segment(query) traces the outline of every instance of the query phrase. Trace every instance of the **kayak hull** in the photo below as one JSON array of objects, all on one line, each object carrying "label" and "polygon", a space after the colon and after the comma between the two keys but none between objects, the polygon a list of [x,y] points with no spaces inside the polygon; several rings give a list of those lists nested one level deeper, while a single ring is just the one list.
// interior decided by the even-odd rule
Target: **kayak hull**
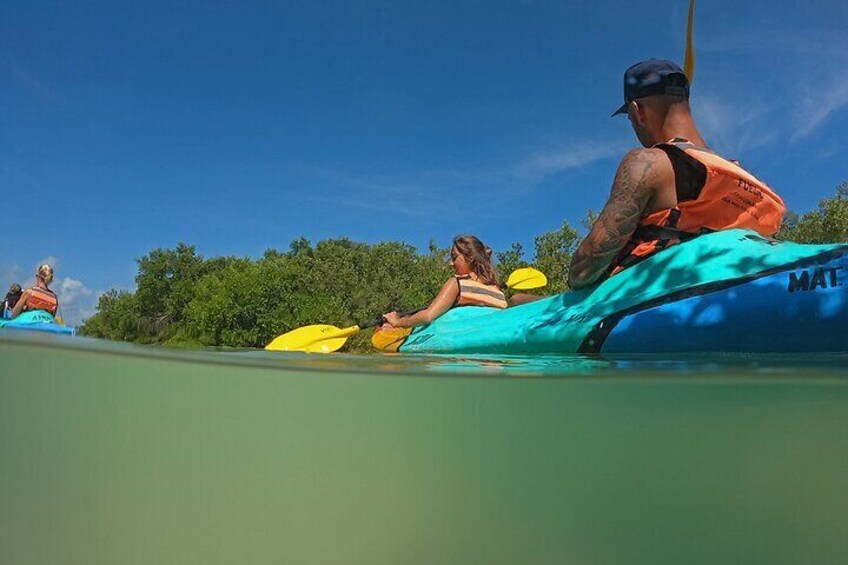
[{"label": "kayak hull", "polygon": [[[663,353],[677,350],[691,352],[730,351],[799,353],[810,352],[839,352],[848,350],[848,313],[846,309],[846,294],[841,281],[846,265],[846,255],[827,262],[780,272],[723,290],[668,303],[624,316],[606,338],[603,351],[618,353]],[[799,272],[813,274],[820,282],[823,271],[827,286],[816,284],[817,288],[793,288],[793,276],[797,281]],[[831,286],[831,273],[837,282]]]},{"label": "kayak hull", "polygon": [[38,310],[24,312],[12,319],[0,319],[0,330],[32,331],[75,335],[75,328],[62,325],[57,322],[53,316],[46,312]]},{"label": "kayak hull", "polygon": [[394,350],[411,353],[565,353],[612,354],[710,352],[848,352],[848,245],[804,245],[770,240],[744,230],[731,230],[703,236],[666,250],[590,289],[565,293],[507,310],[467,307],[453,309],[429,325],[414,329]]}]

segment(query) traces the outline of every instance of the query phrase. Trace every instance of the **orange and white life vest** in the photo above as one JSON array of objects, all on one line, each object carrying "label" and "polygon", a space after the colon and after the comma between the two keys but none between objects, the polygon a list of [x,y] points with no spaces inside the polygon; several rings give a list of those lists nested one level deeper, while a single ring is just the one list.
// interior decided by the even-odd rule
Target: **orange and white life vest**
[{"label": "orange and white life vest", "polygon": [[783,201],[771,188],[736,164],[717,155],[708,149],[697,146],[683,139],[678,138],[655,146],[667,152],[675,165],[674,152],[680,152],[706,169],[704,184],[692,193],[691,186],[687,193],[682,193],[681,184],[677,183],[678,203],[675,207],[655,212],[642,219],[633,236],[611,266],[609,272],[613,275],[672,245],[710,232],[738,228],[753,230],[764,236],[770,236],[778,232],[785,209]]},{"label": "orange and white life vest", "polygon": [[58,309],[58,298],[52,291],[35,287],[29,289],[30,295],[24,307],[24,310],[43,310],[55,316]]},{"label": "orange and white life vest", "polygon": [[473,280],[470,275],[465,275],[461,276],[455,276],[459,286],[459,294],[455,304],[458,306],[468,305],[481,306],[485,306],[497,308],[507,308],[508,304],[504,294],[497,285],[488,285],[476,280]]}]

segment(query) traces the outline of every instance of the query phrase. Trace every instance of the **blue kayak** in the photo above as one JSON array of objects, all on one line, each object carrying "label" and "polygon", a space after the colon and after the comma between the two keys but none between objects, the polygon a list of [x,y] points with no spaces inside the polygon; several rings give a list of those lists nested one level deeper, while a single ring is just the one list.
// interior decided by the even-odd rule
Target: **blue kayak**
[{"label": "blue kayak", "polygon": [[848,244],[806,245],[771,240],[745,230],[731,230],[705,235],[663,251],[592,288],[555,295],[536,302],[504,310],[479,307],[454,308],[430,324],[395,339],[374,339],[375,346],[385,351],[425,353],[487,353],[510,354],[545,353],[606,353],[610,354],[712,352],[848,352]]},{"label": "blue kayak", "polygon": [[75,328],[66,326],[58,323],[54,317],[45,311],[38,310],[24,312],[12,319],[0,319],[0,329],[35,331],[68,334],[73,335],[75,332]]}]

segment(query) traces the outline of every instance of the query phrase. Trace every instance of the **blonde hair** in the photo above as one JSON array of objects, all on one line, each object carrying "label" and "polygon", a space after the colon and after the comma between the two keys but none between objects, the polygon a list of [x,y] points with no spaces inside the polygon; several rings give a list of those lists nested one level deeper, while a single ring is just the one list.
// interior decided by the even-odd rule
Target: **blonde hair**
[{"label": "blonde hair", "polygon": [[53,280],[54,276],[53,268],[48,264],[43,264],[39,266],[36,272],[36,277],[42,281],[46,284],[50,284]]}]

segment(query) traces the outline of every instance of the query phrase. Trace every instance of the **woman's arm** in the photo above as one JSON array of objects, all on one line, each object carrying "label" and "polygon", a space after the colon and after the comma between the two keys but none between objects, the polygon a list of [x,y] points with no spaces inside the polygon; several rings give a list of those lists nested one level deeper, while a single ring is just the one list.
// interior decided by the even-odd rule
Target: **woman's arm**
[{"label": "woman's arm", "polygon": [[444,285],[436,297],[427,308],[408,316],[401,317],[395,312],[391,312],[384,315],[384,317],[388,323],[395,327],[413,327],[430,323],[450,309],[455,303],[459,294],[459,285],[457,279],[452,277]]},{"label": "woman's arm", "polygon": [[17,317],[23,310],[31,294],[30,289],[26,289],[22,294],[12,311],[12,318]]}]

